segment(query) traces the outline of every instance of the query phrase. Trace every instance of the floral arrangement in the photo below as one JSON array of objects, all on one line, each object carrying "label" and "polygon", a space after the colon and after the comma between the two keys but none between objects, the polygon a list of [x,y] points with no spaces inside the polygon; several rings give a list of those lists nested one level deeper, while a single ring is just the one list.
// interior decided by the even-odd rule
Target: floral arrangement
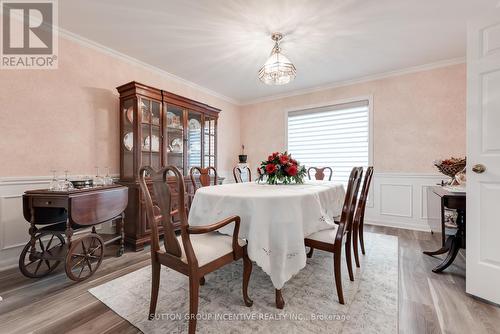
[{"label": "floral arrangement", "polygon": [[285,184],[296,183],[302,183],[306,174],[306,170],[304,166],[302,166],[286,152],[283,153],[275,152],[269,155],[267,160],[263,161],[258,169],[259,176],[258,181],[263,181],[266,175],[268,184],[276,184],[281,183]]}]

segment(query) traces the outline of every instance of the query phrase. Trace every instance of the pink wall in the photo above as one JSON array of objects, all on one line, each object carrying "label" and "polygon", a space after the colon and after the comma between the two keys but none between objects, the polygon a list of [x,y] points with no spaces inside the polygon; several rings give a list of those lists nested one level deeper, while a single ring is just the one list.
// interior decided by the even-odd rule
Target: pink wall
[{"label": "pink wall", "polygon": [[178,94],[210,105],[221,109],[219,124],[220,128],[218,145],[219,153],[218,167],[221,172],[229,172],[236,161],[240,146],[240,135],[239,130],[240,118],[237,106],[173,79],[109,54],[60,37],[59,52],[59,68],[55,70],[12,71],[0,70],[0,131],[1,135],[0,148],[2,162],[0,166],[0,177],[11,176],[31,176],[50,175],[50,169],[54,168],[60,171],[67,169],[73,174],[85,174],[94,173],[94,166],[109,166],[114,174],[119,172],[118,104],[119,100],[115,87],[130,81],[134,80]]},{"label": "pink wall", "polygon": [[1,151],[0,177],[49,175],[52,168],[62,171],[68,169],[73,174],[92,174],[95,166],[109,166],[114,174],[119,172],[118,101],[116,86],[134,80],[194,99],[222,109],[219,122],[218,163],[219,173],[227,175],[236,162],[241,143],[245,144],[250,163],[253,167],[270,152],[286,148],[284,110],[369,95],[373,95],[374,129],[374,163],[377,172],[434,172],[432,162],[435,158],[465,155],[465,100],[466,78],[465,65],[456,65],[320,91],[246,106],[237,106],[179,81],[101,51],[61,37],[59,48],[59,70],[0,71],[0,115]]},{"label": "pink wall", "polygon": [[245,106],[241,108],[241,139],[246,149],[252,169],[271,152],[285,149],[285,110],[320,104],[369,95],[373,96],[374,165],[377,172],[428,173],[436,172],[432,164],[433,160],[444,157],[465,155],[466,77],[466,68],[464,63],[425,71],[397,76],[285,98]]}]

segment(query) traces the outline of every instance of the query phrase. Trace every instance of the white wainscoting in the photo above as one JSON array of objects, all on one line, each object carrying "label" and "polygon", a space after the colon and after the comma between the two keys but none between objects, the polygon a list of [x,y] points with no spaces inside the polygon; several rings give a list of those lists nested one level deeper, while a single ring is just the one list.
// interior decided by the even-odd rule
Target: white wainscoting
[{"label": "white wainscoting", "polygon": [[369,224],[425,231],[440,231],[440,205],[439,198],[427,189],[441,182],[445,177],[438,174],[418,174],[396,173],[374,173],[365,215],[365,222]]},{"label": "white wainscoting", "polygon": [[20,177],[18,178],[4,178],[0,179],[0,270],[9,267],[17,265],[18,258],[23,246],[26,244],[29,239],[28,229],[29,225],[23,217],[22,202],[22,195],[27,190],[44,188],[48,187],[51,177]]},{"label": "white wainscoting", "polygon": [[[367,224],[389,226],[401,228],[428,231],[435,229],[439,226],[439,202],[437,198],[428,199],[427,188],[440,182],[444,177],[438,175],[420,174],[375,173],[366,210],[365,220]],[[17,265],[18,257],[23,247],[29,239],[28,231],[29,225],[24,219],[22,211],[22,194],[27,190],[47,187],[51,178],[47,176],[34,177],[0,178],[0,270]],[[226,178],[225,183],[233,183],[233,178],[229,172],[222,173]]]}]

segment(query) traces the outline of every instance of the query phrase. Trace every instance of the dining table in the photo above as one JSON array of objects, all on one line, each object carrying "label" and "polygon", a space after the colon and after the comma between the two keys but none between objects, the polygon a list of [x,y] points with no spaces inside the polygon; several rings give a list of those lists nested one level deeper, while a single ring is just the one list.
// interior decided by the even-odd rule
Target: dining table
[{"label": "dining table", "polygon": [[[306,252],[304,244],[304,237],[321,230],[332,228],[335,224],[334,219],[341,215],[345,194],[344,184],[327,181],[319,181],[313,180],[299,184],[284,184],[272,185],[264,183],[252,182],[236,183],[210,186],[199,188],[196,192],[189,211],[189,225],[194,226],[200,226],[214,223],[230,216],[238,215],[241,219],[239,237],[247,240],[248,255],[270,278],[275,288],[276,307],[281,309],[285,306],[281,290],[286,282],[306,266]],[[221,233],[232,235],[234,226],[229,225],[217,230]]]}]

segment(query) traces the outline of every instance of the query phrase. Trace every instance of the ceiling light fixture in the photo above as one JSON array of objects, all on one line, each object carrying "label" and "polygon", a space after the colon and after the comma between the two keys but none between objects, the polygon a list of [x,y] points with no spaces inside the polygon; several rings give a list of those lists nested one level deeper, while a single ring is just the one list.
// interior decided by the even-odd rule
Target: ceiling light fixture
[{"label": "ceiling light fixture", "polygon": [[258,76],[260,80],[266,84],[271,85],[283,85],[288,83],[292,81],[296,76],[296,69],[289,59],[281,53],[280,42],[284,36],[280,33],[273,33],[271,37],[275,44],[273,48],[270,56],[263,66],[259,71]]}]

